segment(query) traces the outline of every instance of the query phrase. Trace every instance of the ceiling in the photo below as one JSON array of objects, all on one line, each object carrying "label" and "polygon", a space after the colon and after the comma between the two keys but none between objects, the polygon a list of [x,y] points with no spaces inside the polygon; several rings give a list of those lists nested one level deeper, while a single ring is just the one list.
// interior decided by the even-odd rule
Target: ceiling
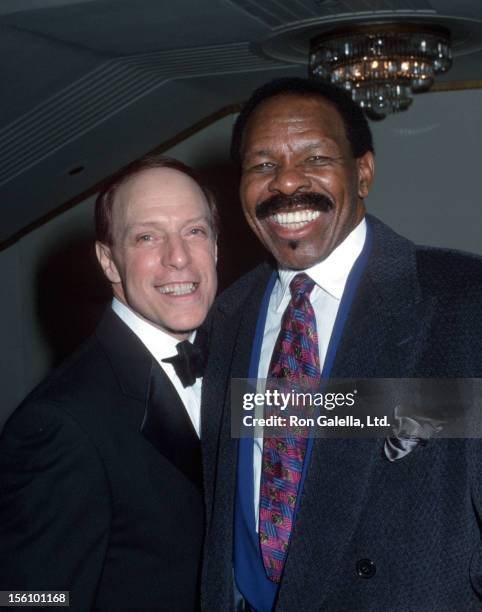
[{"label": "ceiling", "polygon": [[[261,0],[1,0],[0,5],[0,70],[4,93],[0,98],[0,242],[5,246],[61,206],[83,194],[119,168],[224,107],[243,101],[254,87],[274,77],[289,74],[306,75],[306,65],[299,63],[304,54],[303,42],[299,36],[300,27],[326,27],[327,23],[396,17],[411,20],[436,20],[456,29],[453,69],[440,80],[452,82],[482,79],[482,1],[476,0]],[[283,45],[292,46],[284,53]]]}]

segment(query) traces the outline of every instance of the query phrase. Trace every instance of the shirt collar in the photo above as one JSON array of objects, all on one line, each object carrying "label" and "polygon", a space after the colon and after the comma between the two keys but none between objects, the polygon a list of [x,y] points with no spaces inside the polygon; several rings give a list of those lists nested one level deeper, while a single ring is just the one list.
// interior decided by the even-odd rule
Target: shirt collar
[{"label": "shirt collar", "polygon": [[348,276],[356,260],[362,251],[366,236],[367,229],[365,217],[350,233],[330,254],[326,259],[305,270],[278,269],[279,289],[276,298],[276,309],[281,308],[290,292],[289,285],[295,275],[304,272],[314,280],[316,284],[336,299],[341,300]]},{"label": "shirt collar", "polygon": [[[143,319],[127,306],[114,297],[112,301],[112,309],[137,336],[159,363],[165,358],[177,355],[176,345],[181,341]],[[193,332],[188,339],[193,342],[197,332]]]}]

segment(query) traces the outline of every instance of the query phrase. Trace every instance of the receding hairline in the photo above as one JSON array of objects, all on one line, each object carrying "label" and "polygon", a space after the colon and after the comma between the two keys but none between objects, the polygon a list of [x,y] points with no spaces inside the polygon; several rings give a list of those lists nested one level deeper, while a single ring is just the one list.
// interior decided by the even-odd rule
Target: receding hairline
[{"label": "receding hairline", "polygon": [[181,170],[174,168],[163,166],[158,166],[154,167],[144,168],[123,178],[115,186],[113,190],[113,203],[120,191],[141,178],[145,175],[163,173],[173,173],[178,176],[195,185],[197,189],[202,195],[208,204],[208,198],[200,184],[192,177]]},{"label": "receding hairline", "polygon": [[[175,168],[159,166],[140,169],[139,171],[127,176],[116,185],[112,195],[111,218],[112,229],[114,229],[119,213],[119,208],[121,205],[124,212],[132,201],[127,194],[127,198],[122,202],[122,195],[124,190],[147,174],[163,172],[167,171],[178,175],[184,183],[194,185],[202,199],[205,209],[205,213],[192,217],[198,219],[205,219],[212,227],[214,234],[216,234],[216,229],[214,224],[213,213],[207,195],[202,187],[195,179],[184,172]],[[140,224],[136,223],[126,223],[122,234],[125,235],[129,228],[139,225],[151,225],[155,223],[154,221],[147,221]],[[185,223],[189,223],[188,219]]]},{"label": "receding hairline", "polygon": [[[195,187],[201,196],[204,203],[205,210],[205,214],[198,216],[206,219],[213,233],[214,240],[217,238],[218,228],[218,222],[217,211],[214,197],[210,190],[198,182],[197,178],[189,174],[182,169],[169,166],[148,166],[139,169],[132,173],[122,177],[116,182],[111,185],[107,191],[103,194],[103,198],[110,200],[109,211],[110,220],[109,223],[110,228],[111,244],[115,243],[115,227],[119,221],[118,219],[120,206],[125,211],[129,203],[129,200],[122,201],[123,192],[128,186],[152,171],[167,170],[175,173],[187,179],[187,184],[195,185]],[[123,229],[119,235],[123,237],[127,234]]]}]

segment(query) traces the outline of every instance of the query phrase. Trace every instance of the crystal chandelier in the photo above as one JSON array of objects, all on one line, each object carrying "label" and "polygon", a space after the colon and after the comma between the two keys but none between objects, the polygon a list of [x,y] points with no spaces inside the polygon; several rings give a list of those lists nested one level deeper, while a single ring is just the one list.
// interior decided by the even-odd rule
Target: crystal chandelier
[{"label": "crystal chandelier", "polygon": [[313,38],[310,44],[310,72],[312,76],[329,81],[351,92],[352,97],[372,119],[383,119],[387,114],[406,110],[412,102],[412,94],[427,91],[433,85],[434,75],[445,72],[451,67],[452,62],[449,30],[436,26],[395,23],[355,26],[349,30],[335,30]]}]

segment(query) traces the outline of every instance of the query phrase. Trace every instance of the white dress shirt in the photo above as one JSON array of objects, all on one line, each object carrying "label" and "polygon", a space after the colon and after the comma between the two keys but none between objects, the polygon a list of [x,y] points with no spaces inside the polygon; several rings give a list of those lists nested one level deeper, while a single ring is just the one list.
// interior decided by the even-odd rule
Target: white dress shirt
[{"label": "white dress shirt", "polygon": [[[267,379],[269,366],[276,341],[280,331],[282,317],[291,298],[289,284],[296,274],[304,272],[316,283],[310,295],[310,300],[315,313],[319,346],[320,369],[322,369],[326,356],[330,339],[347,279],[355,261],[362,251],[366,236],[366,222],[364,218],[334,251],[323,261],[305,270],[292,271],[280,268],[269,302],[258,368],[258,379]],[[263,437],[255,437],[254,442],[253,464],[254,484],[254,501],[256,529],[258,529],[260,485],[263,444]]]},{"label": "white dress shirt", "polygon": [[[200,436],[200,408],[202,379],[198,378],[192,386],[184,387],[176,373],[173,364],[162,362],[162,359],[177,355],[176,345],[181,341],[158,328],[140,317],[132,310],[114,297],[112,304],[112,309],[137,336],[157,361],[172,383],[181,399],[191,420],[198,437]],[[195,339],[196,331],[188,338],[192,343]]]}]

